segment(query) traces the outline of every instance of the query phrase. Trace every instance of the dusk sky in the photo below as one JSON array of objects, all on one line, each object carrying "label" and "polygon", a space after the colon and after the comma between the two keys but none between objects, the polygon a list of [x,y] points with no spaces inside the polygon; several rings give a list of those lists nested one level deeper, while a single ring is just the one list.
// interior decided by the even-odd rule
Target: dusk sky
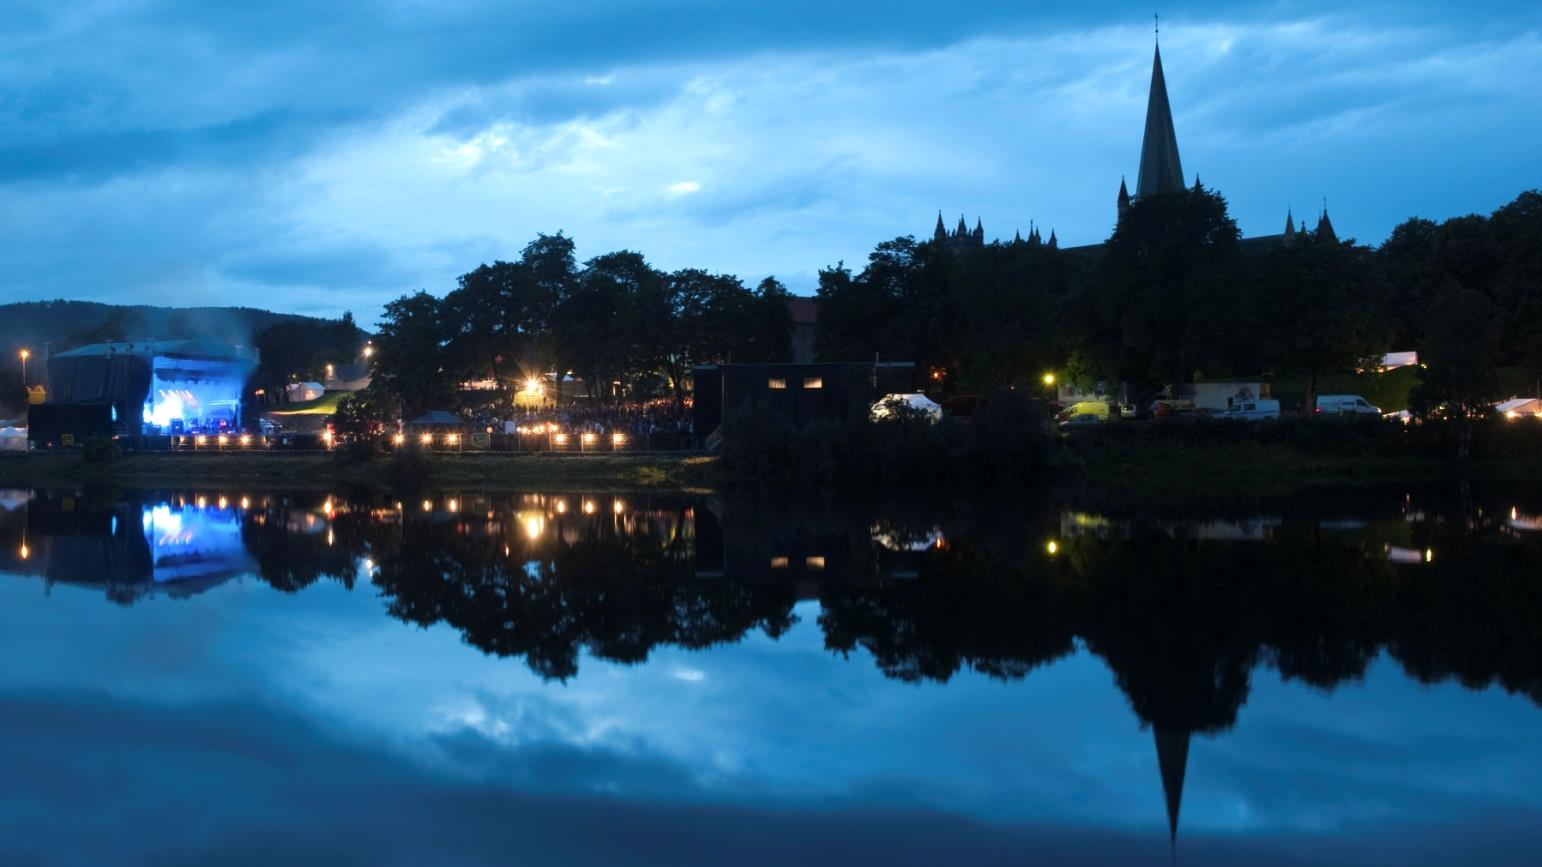
[{"label": "dusk sky", "polygon": [[[249,3],[11,0],[0,6],[0,301],[70,298],[165,305],[237,304],[374,321],[384,301],[421,288],[440,295],[480,262],[513,257],[539,231],[574,236],[581,258],[630,247],[663,269],[697,266],[754,281],[769,274],[808,294],[819,268],[841,260],[858,267],[878,240],[929,233],[937,216],[982,218],[988,239],[1038,224],[1068,245],[1099,242],[1111,231],[1120,175],[1134,184],[1151,62],[1152,4],[832,0],[531,3],[435,0]],[[1535,2],[1413,3],[1191,3],[1162,11],[1161,46],[1185,173],[1224,193],[1245,235],[1278,233],[1287,210],[1313,220],[1325,196],[1338,233],[1378,244],[1401,219],[1488,212],[1542,182],[1542,6]]]}]

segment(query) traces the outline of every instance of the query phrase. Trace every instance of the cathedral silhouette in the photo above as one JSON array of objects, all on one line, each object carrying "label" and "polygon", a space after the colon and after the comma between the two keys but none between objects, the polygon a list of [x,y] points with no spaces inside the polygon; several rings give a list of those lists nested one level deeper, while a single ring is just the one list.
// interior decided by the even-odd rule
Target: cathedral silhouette
[{"label": "cathedral silhouette", "polygon": [[[1121,178],[1116,201],[1117,214],[1121,219],[1135,201],[1148,197],[1186,192],[1186,188],[1159,45],[1155,49],[1143,138],[1135,194],[1131,195],[1125,180]],[[985,247],[983,221],[977,217],[975,227],[971,230],[962,214],[955,229],[948,232],[939,211],[932,241],[953,251],[965,251]],[[1266,250],[1280,244],[1287,244],[1308,233],[1306,222],[1302,221],[1298,227],[1288,207],[1283,233],[1242,239],[1244,249]],[[1010,244],[1059,248],[1053,228],[1047,240],[1042,237],[1038,228],[1031,223],[1027,239],[1017,230]],[[1337,240],[1325,203],[1311,232],[1316,237]],[[1102,242],[1066,249],[1083,253],[1101,251]],[[1204,189],[1196,175],[1193,189]]]}]

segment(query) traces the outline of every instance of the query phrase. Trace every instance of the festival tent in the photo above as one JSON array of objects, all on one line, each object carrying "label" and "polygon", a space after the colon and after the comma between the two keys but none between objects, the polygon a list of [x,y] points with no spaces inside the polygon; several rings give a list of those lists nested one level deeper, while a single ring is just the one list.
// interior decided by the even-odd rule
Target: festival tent
[{"label": "festival tent", "polygon": [[1532,416],[1542,412],[1542,401],[1537,398],[1513,398],[1495,405],[1498,412],[1508,418],[1515,418],[1523,416]]},{"label": "festival tent", "polygon": [[925,416],[935,423],[942,418],[942,407],[922,393],[892,393],[885,396],[872,406],[871,415],[874,420],[881,420],[890,417],[898,412],[908,412]]}]

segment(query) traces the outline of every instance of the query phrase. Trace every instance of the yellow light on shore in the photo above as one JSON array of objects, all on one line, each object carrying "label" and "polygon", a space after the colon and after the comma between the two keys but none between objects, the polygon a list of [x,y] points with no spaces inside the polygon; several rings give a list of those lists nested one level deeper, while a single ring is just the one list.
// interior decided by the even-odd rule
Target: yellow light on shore
[{"label": "yellow light on shore", "polygon": [[195,445],[205,445],[207,442],[207,435],[197,435],[195,438]]},{"label": "yellow light on shore", "polygon": [[1052,539],[1048,541],[1045,547],[1046,553],[1052,556],[1058,555],[1059,550],[1059,546],[1057,541]]},{"label": "yellow light on shore", "polygon": [[582,510],[585,515],[593,515],[596,511],[596,506],[593,500],[584,500],[582,504]]},{"label": "yellow light on shore", "polygon": [[626,435],[620,432],[612,433],[612,442],[613,446],[622,446],[626,441]]},{"label": "yellow light on shore", "polygon": [[393,435],[392,442],[396,445],[402,445],[405,441],[405,434],[399,432]]},{"label": "yellow light on shore", "polygon": [[422,511],[427,512],[432,511],[433,506],[432,501],[428,499],[424,499],[421,504]]},{"label": "yellow light on shore", "polygon": [[1429,548],[1426,548],[1423,553],[1423,559],[1425,563],[1430,563],[1433,559],[1433,550]]},{"label": "yellow light on shore", "polygon": [[20,559],[25,560],[30,557],[30,549],[24,541],[20,546],[19,553]]},{"label": "yellow light on shore", "polygon": [[433,440],[433,435],[430,433],[421,434],[420,440],[421,444],[426,446],[432,444]]},{"label": "yellow light on shore", "polygon": [[596,440],[596,434],[591,432],[582,433],[582,439],[585,444],[593,444]]},{"label": "yellow light on shore", "polygon": [[1053,386],[1056,381],[1056,375],[1052,372],[1047,372],[1043,374],[1042,379],[1043,384],[1047,386]]},{"label": "yellow light on shore", "polygon": [[30,358],[31,353],[29,349],[24,348],[20,350],[19,355],[20,359],[24,361]]},{"label": "yellow light on shore", "polygon": [[239,438],[239,444],[244,447],[250,445],[252,441],[252,436],[249,434],[242,434]]},{"label": "yellow light on shore", "polygon": [[221,434],[217,436],[217,441],[220,446],[224,446],[229,443],[229,439],[228,435]]},{"label": "yellow light on shore", "polygon": [[560,445],[565,445],[568,440],[568,435],[563,433],[558,433],[553,435],[552,439],[555,444]]},{"label": "yellow light on shore", "polygon": [[449,445],[456,445],[459,440],[459,435],[454,433],[446,434],[446,443]]}]

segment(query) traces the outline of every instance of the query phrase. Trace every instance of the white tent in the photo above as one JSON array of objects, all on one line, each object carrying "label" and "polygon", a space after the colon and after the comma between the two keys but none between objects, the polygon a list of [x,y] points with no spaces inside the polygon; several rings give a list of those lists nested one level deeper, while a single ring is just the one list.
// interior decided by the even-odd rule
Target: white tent
[{"label": "white tent", "polygon": [[895,393],[886,395],[871,407],[871,415],[874,420],[880,420],[888,418],[899,412],[907,412],[924,415],[934,422],[939,421],[942,415],[942,407],[922,393]]},{"label": "white tent", "polygon": [[286,396],[290,402],[302,402],[316,400],[323,396],[326,390],[322,383],[312,382],[291,383],[286,386]]},{"label": "white tent", "polygon": [[1495,405],[1498,412],[1508,418],[1513,418],[1536,415],[1542,411],[1542,401],[1536,398],[1513,398]]}]

